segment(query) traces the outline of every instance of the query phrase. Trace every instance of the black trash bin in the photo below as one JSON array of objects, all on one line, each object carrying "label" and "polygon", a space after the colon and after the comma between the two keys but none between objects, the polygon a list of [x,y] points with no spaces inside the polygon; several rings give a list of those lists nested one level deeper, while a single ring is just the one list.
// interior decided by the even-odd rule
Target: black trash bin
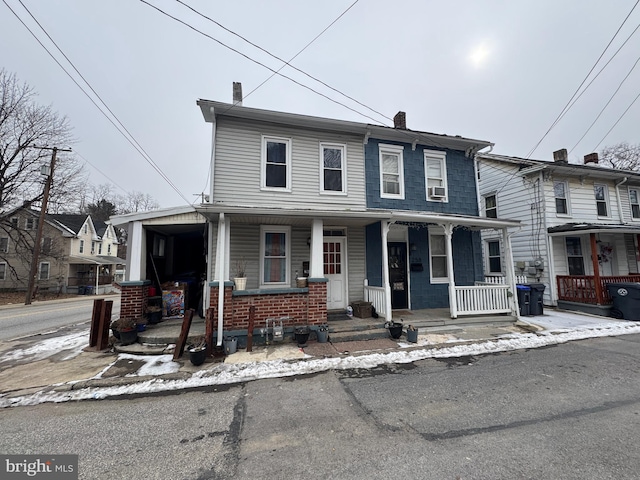
[{"label": "black trash bin", "polygon": [[531,286],[522,284],[516,284],[517,291],[517,295],[519,307],[520,316],[530,316],[531,291]]},{"label": "black trash bin", "polygon": [[83,286],[78,286],[78,295],[84,295],[85,293],[85,287]]},{"label": "black trash bin", "polygon": [[531,289],[529,313],[534,316],[543,315],[543,297],[546,286],[541,283],[531,283],[527,284]]},{"label": "black trash bin", "polygon": [[611,312],[612,316],[618,318],[622,318],[626,320],[640,320],[640,282],[630,282],[628,283],[615,283],[607,284],[608,291],[613,300],[613,308]]}]

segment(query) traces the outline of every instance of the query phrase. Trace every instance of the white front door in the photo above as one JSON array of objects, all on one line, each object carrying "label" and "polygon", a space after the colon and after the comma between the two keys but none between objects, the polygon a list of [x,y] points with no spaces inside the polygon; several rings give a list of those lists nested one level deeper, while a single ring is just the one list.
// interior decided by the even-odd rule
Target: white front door
[{"label": "white front door", "polygon": [[607,235],[600,235],[600,240],[598,243],[598,256],[600,272],[600,276],[613,276],[618,275],[618,268],[615,247],[614,238]]},{"label": "white front door", "polygon": [[347,304],[345,262],[346,258],[345,237],[324,237],[323,244],[323,256],[324,276],[328,279],[327,288],[327,309],[329,310],[346,308]]}]

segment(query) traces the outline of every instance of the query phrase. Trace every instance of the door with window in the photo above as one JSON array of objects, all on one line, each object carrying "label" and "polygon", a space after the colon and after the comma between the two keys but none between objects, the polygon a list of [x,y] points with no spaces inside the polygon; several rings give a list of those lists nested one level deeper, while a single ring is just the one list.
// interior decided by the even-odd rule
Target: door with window
[{"label": "door with window", "polygon": [[346,256],[345,241],[345,237],[325,237],[323,243],[323,260],[324,276],[328,280],[327,287],[327,310],[341,309],[345,309],[347,305],[345,261]]},{"label": "door with window", "polygon": [[393,242],[388,244],[389,278],[391,290],[391,299],[392,309],[404,309],[408,308],[408,285],[407,262],[407,250],[406,243]]}]

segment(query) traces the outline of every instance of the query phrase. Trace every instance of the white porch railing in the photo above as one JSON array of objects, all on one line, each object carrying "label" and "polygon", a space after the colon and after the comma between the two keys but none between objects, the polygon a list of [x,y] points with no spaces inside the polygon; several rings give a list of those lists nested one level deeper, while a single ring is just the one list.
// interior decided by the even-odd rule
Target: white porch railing
[{"label": "white porch railing", "polygon": [[364,301],[370,302],[374,306],[375,310],[381,317],[385,317],[386,308],[385,295],[385,289],[382,287],[376,287],[365,285],[364,288]]},{"label": "white porch railing", "polygon": [[[506,277],[502,276],[485,276],[484,281],[476,282],[475,281],[476,285],[497,284],[505,284]],[[516,275],[515,278],[516,284],[520,284],[529,283],[526,275]]]},{"label": "white porch railing", "polygon": [[509,304],[509,286],[501,284],[490,284],[491,285],[456,286],[455,289],[458,315],[471,315],[488,314],[511,313],[511,308]]}]

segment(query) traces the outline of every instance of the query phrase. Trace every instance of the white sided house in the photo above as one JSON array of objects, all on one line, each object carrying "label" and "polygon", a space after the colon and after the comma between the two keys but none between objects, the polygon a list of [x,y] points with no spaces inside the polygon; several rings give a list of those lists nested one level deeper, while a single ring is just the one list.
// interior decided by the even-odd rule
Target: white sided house
[{"label": "white sided house", "polygon": [[[486,217],[502,216],[521,220],[522,228],[511,237],[516,275],[526,276],[529,282],[542,282],[546,287],[544,296],[545,304],[605,315],[609,314],[612,301],[605,285],[612,283],[640,281],[640,173],[616,170],[599,166],[597,153],[585,156],[583,165],[567,163],[566,149],[554,153],[554,162],[531,160],[491,154],[477,154],[477,159],[482,210]],[[501,240],[483,232],[483,244],[486,260],[486,275],[504,276],[505,266],[501,259]]]}]

